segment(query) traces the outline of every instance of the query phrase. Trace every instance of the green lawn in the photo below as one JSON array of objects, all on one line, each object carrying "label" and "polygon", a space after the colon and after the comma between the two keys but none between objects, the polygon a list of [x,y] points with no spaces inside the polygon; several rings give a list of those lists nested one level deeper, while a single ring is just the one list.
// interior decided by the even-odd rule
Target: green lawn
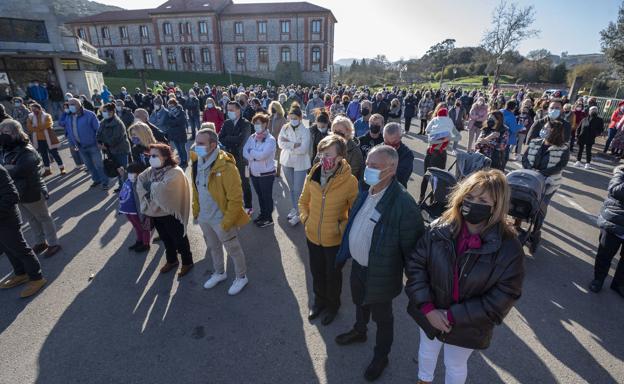
[{"label": "green lawn", "polygon": [[[145,70],[145,79],[148,87],[152,86],[154,81],[173,81],[183,89],[187,90],[191,88],[194,82],[198,82],[202,87],[206,82],[212,85],[228,85],[231,83],[229,74],[211,74],[196,72],[179,72],[159,70]],[[111,91],[118,92],[121,86],[125,86],[130,92],[137,87],[142,87],[138,70],[119,70],[104,76],[105,83]],[[269,80],[265,79],[241,75],[232,74],[231,81],[237,84],[241,82],[246,85],[255,84],[261,84],[265,85]]]}]

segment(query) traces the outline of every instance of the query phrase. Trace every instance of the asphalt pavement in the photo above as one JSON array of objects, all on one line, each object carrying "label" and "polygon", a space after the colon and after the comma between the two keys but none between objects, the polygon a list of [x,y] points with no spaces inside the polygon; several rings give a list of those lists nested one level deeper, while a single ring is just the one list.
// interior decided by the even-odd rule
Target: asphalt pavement
[{"label": "asphalt pavement", "polygon": [[[174,274],[159,275],[158,270],[165,260],[162,242],[153,245],[148,255],[134,253],[126,249],[136,241],[131,226],[124,216],[118,215],[116,194],[88,188],[91,182],[84,170],[75,170],[66,145],[60,152],[70,172],[61,178],[53,164],[54,175],[46,179],[51,193],[49,203],[63,250],[52,258],[40,260],[49,285],[37,296],[28,300],[19,300],[19,288],[0,292],[0,382],[53,384],[88,383],[361,383],[363,372],[372,357],[375,327],[371,322],[368,343],[343,348],[334,342],[335,336],[350,329],[356,319],[348,282],[350,265],[345,266],[341,308],[337,319],[327,327],[307,320],[311,283],[303,226],[291,227],[285,218],[290,208],[284,181],[275,181],[275,227],[260,229],[248,224],[239,234],[247,258],[249,285],[235,298],[226,294],[233,277],[233,265],[228,261],[229,279],[210,291],[201,287],[211,272],[211,260],[204,258],[205,246],[199,226],[189,225],[189,236],[196,265],[190,274],[178,281]],[[534,256],[527,251],[523,296],[501,325],[496,328],[490,349],[473,353],[469,361],[469,383],[624,383],[624,300],[606,287],[599,295],[588,292],[599,233],[595,223],[615,161],[596,155],[593,170],[574,168],[571,161],[563,174],[564,182],[549,207],[540,248]],[[403,293],[394,301],[395,337],[389,365],[379,383],[413,383],[417,381],[418,327],[406,313],[407,299]],[[414,152],[415,160],[409,191],[418,196],[423,167],[424,139],[409,132],[403,140]],[[12,272],[8,260],[0,256],[0,277]],[[435,382],[444,382],[443,358],[439,359]]]}]

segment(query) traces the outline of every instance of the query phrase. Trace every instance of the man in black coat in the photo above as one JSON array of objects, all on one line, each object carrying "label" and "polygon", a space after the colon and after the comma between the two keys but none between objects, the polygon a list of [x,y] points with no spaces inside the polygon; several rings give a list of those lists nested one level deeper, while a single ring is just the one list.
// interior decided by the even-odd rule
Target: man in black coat
[{"label": "man in black coat", "polygon": [[[20,296],[24,298],[34,295],[45,285],[46,281],[42,276],[41,267],[36,255],[26,242],[21,229],[21,217],[18,208],[19,194],[6,168],[0,164],[0,253],[6,254],[15,272],[0,283],[0,289],[9,289],[27,283],[29,283]],[[7,135],[0,133],[0,146]]]},{"label": "man in black coat", "polygon": [[536,119],[529,131],[526,138],[526,143],[528,143],[532,140],[539,137],[540,132],[544,127],[551,119],[559,121],[563,124],[564,132],[564,142],[568,143],[570,141],[571,133],[571,127],[569,123],[563,118],[562,110],[562,103],[560,99],[555,99],[550,102],[548,110],[548,116],[542,119]]},{"label": "man in black coat", "polygon": [[124,124],[125,128],[127,129],[131,126],[134,121],[134,117],[133,112],[130,108],[127,108],[124,101],[120,99],[115,101],[116,111],[117,116],[121,119]]},{"label": "man in black coat", "polygon": [[401,140],[401,126],[397,123],[389,123],[384,127],[383,134],[384,143],[394,148],[397,152],[399,156],[399,160],[396,175],[397,180],[407,189],[407,184],[413,171],[413,166],[414,156],[412,152]]},{"label": "man in black coat", "polygon": [[247,165],[247,161],[242,157],[242,150],[247,140],[251,134],[252,126],[248,120],[241,116],[241,107],[239,103],[231,100],[227,105],[227,119],[224,123],[219,134],[219,142],[224,146],[226,151],[234,156],[241,177],[244,200],[244,207],[250,214],[252,209],[252,196],[249,178],[246,174],[245,169]]},{"label": "man in black coat", "polygon": [[373,102],[372,111],[373,114],[377,113],[383,116],[385,121],[389,120],[388,119],[389,108],[387,103],[383,100],[383,96],[381,92],[376,93],[376,100]]}]

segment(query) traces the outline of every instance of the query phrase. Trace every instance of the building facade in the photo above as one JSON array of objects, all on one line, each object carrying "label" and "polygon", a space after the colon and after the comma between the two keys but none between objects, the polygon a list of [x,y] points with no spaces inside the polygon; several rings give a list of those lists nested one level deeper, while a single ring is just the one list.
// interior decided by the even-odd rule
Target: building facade
[{"label": "building facade", "polygon": [[28,0],[27,4],[8,2],[0,2],[0,70],[0,100],[5,101],[14,96],[25,96],[28,85],[33,82],[60,87],[63,92],[91,94],[95,89],[101,89],[104,79],[96,66],[106,63],[98,58],[97,49],[84,40],[74,35],[68,30],[59,27],[59,22],[47,0]]},{"label": "building facade", "polygon": [[273,78],[273,72],[279,62],[296,62],[300,64],[304,81],[311,83],[326,83],[330,81],[333,56],[335,18],[330,10],[305,2],[236,4],[230,0],[170,0],[155,9],[105,12],[97,15],[71,20],[67,24],[77,36],[97,47],[100,57],[113,59],[118,69],[159,69],[177,71],[194,71],[218,73],[236,73],[268,78]]}]

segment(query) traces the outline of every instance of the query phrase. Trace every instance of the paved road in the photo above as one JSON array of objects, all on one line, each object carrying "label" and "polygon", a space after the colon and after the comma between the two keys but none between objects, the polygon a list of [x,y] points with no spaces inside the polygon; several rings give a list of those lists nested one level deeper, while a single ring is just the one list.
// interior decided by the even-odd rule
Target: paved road
[{"label": "paved road", "polygon": [[[372,355],[373,339],[359,346],[339,347],[332,341],[336,335],[350,328],[355,318],[348,285],[348,266],[344,272],[343,306],[336,321],[327,328],[306,319],[311,284],[303,228],[290,228],[285,217],[289,209],[282,180],[276,182],[274,191],[277,207],[275,228],[259,229],[249,224],[241,233],[243,247],[247,255],[250,284],[238,297],[227,296],[228,282],[208,292],[201,287],[211,270],[211,262],[203,257],[205,247],[199,228],[191,225],[189,234],[197,267],[180,282],[173,275],[159,276],[158,267],[165,261],[162,245],[156,244],[146,257],[126,250],[134,241],[129,222],[115,213],[117,203],[114,194],[88,188],[90,181],[84,172],[74,170],[65,177],[49,177],[50,204],[64,250],[52,259],[41,259],[49,286],[32,300],[18,300],[18,290],[0,292],[0,383],[85,383],[363,383],[362,373]],[[522,298],[495,333],[491,349],[473,354],[469,361],[469,383],[624,383],[624,301],[608,288],[599,295],[588,293],[585,287],[591,278],[598,233],[594,223],[614,164],[606,159],[596,159],[596,170],[589,171],[568,167],[564,172],[564,184],[552,202],[544,228],[543,245],[536,255],[527,255],[527,274]],[[396,337],[389,366],[379,383],[412,383],[416,382],[418,329],[406,313],[406,298],[402,294],[394,303]],[[415,171],[408,189],[415,195],[421,180],[424,142],[411,134],[404,140],[415,152]],[[10,273],[10,265],[4,257],[0,258],[0,276]],[[435,382],[443,382],[443,368],[440,362]],[[61,155],[71,164],[66,148]]]}]

